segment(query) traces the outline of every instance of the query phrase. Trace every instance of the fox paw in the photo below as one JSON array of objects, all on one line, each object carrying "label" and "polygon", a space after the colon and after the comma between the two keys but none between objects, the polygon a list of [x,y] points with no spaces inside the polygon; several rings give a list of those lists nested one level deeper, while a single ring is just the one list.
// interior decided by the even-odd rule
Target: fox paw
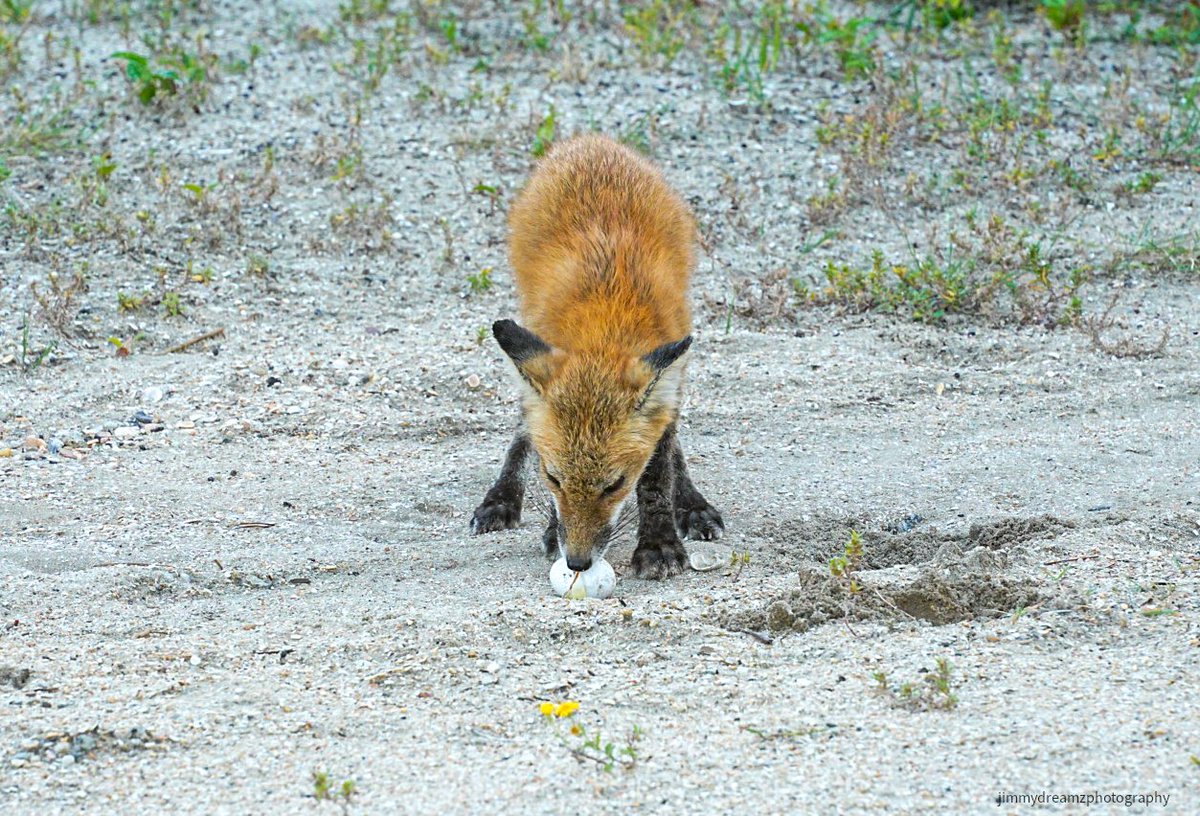
[{"label": "fox paw", "polygon": [[476,535],[508,529],[514,529],[519,525],[521,514],[521,504],[501,499],[486,499],[475,509],[471,523],[471,533]]},{"label": "fox paw", "polygon": [[677,508],[675,516],[677,529],[682,537],[699,540],[714,541],[720,539],[724,531],[723,520],[719,511],[704,501],[698,506],[687,508]]},{"label": "fox paw", "polygon": [[653,544],[640,544],[634,551],[631,564],[636,575],[641,578],[650,579],[662,579],[682,573],[687,563],[687,553],[682,543],[678,540]]}]

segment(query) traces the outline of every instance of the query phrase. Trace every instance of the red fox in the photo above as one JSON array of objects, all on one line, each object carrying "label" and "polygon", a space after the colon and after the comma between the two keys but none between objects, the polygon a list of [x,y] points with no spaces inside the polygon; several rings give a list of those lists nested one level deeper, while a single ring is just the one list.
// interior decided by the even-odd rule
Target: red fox
[{"label": "red fox", "polygon": [[518,372],[524,390],[522,419],[499,476],[474,513],[471,528],[477,534],[518,526],[524,494],[524,463],[532,448],[539,461],[538,471],[553,500],[544,542],[547,558],[564,557],[572,570],[584,570],[603,554],[623,524],[622,511],[631,495],[637,495],[638,540],[631,564],[639,577],[660,578],[680,573],[687,562],[681,536],[715,540],[724,530],[721,516],[691,482],[675,431],[692,322],[686,294],[694,262],[695,224],[689,209],[650,161],[607,137],[587,134],[556,145],[540,163],[511,207],[509,251],[525,328],[508,319],[495,322],[492,333]]}]

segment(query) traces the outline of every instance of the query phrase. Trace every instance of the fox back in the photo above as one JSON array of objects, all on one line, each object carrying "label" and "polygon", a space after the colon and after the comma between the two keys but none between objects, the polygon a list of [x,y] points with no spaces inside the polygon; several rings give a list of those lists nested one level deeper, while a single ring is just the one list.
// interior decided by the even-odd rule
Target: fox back
[{"label": "fox back", "polygon": [[539,164],[510,211],[510,259],[515,276],[524,328],[511,321],[497,321],[493,332],[524,382],[524,410],[529,436],[540,460],[539,472],[555,501],[559,545],[570,562],[588,562],[608,545],[621,510],[662,437],[677,417],[691,322],[686,290],[694,263],[695,225],[689,209],[652,163],[617,142],[601,136],[580,136],[558,145]]}]

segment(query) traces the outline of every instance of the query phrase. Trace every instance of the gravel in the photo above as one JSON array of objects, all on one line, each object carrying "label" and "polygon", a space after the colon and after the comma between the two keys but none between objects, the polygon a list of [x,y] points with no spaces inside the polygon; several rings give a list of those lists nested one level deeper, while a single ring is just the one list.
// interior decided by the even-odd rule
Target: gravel
[{"label": "gravel", "polygon": [[[1200,282],[1193,276],[1121,280],[1123,326],[1148,336],[1170,324],[1172,339],[1161,356],[1113,358],[1079,332],[963,319],[927,326],[895,316],[803,309],[763,320],[726,307],[732,292],[781,270],[817,279],[824,261],[907,249],[893,218],[922,231],[929,216],[919,208],[851,210],[837,240],[815,249],[802,204],[830,161],[814,136],[821,104],[848,112],[863,86],[842,82],[832,56],[770,78],[771,113],[724,95],[682,58],[672,69],[638,68],[629,45],[600,31],[571,56],[593,66],[580,83],[546,79],[569,55],[516,54],[474,74],[475,53],[419,63],[385,76],[361,123],[364,174],[339,182],[319,155],[349,133],[339,95],[351,82],[333,68],[350,51],[282,37],[337,18],[337,3],[316,1],[287,11],[214,2],[211,30],[220,53],[267,43],[250,74],[226,74],[197,113],[141,110],[106,56],[124,46],[115,25],[83,28],[40,19],[32,32],[69,27],[98,83],[97,133],[72,168],[107,150],[115,162],[108,213],[153,212],[158,226],[124,251],[108,240],[29,251],[14,237],[0,236],[0,314],[12,338],[50,261],[91,264],[71,342],[27,374],[7,338],[0,367],[0,707],[0,805],[6,813],[283,813],[315,806],[313,772],[354,782],[351,813],[1028,812],[995,799],[1000,793],[1162,793],[1169,806],[1110,807],[1111,812],[1200,811],[1200,681],[1196,680],[1200,530]],[[618,134],[651,113],[653,154],[696,209],[708,247],[694,282],[697,339],[681,436],[696,483],[725,516],[725,538],[691,545],[702,569],[659,584],[630,576],[631,541],[608,553],[619,579],[612,599],[567,601],[550,590],[535,499],[520,530],[471,538],[467,522],[496,472],[517,415],[517,396],[497,347],[477,330],[516,308],[503,254],[504,202],[529,170],[528,142],[551,103],[562,134],[593,125]],[[1195,174],[1170,173],[1150,201],[1080,208],[1078,260],[1151,215],[1167,229],[1194,222]],[[184,315],[118,311],[115,293],[153,289],[157,265],[190,261],[214,277],[182,287]],[[13,161],[9,190],[24,206],[43,202],[72,172],[49,160]],[[904,704],[895,689],[933,675],[940,657],[950,660],[953,706],[923,709]],[[222,182],[208,212],[154,186],[164,162],[175,181]],[[638,755],[610,771],[576,752],[595,734]],[[854,529],[864,534],[855,591],[829,574]],[[466,26],[466,38],[520,37],[516,12]],[[383,207],[391,219],[353,231],[331,226],[348,207]],[[251,190],[268,142],[276,146],[274,195]],[[487,100],[508,86],[508,106],[463,103],[475,81]],[[493,288],[472,294],[466,276],[492,267]],[[539,705],[574,700],[580,710],[560,720]],[[1104,63],[1113,45],[1096,44],[1079,62]],[[221,327],[224,333],[171,354],[167,349]],[[1085,298],[1089,310],[1108,302],[1103,282]],[[1037,40],[1039,21],[1026,18],[1019,41]],[[1081,105],[1104,90],[1080,80]],[[496,185],[501,203],[473,190]],[[108,336],[134,343],[119,355]]]}]

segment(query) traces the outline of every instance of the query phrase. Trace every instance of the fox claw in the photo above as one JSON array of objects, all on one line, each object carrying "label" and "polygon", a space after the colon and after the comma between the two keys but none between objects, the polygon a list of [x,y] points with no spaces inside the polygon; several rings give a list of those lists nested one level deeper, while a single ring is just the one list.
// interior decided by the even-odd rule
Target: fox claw
[{"label": "fox claw", "polygon": [[519,504],[514,504],[500,500],[485,501],[475,509],[471,524],[471,533],[477,535],[497,531],[516,528],[520,523],[521,508]]},{"label": "fox claw", "polygon": [[636,575],[641,578],[650,579],[662,579],[682,573],[687,563],[686,550],[680,541],[660,543],[656,545],[640,544],[634,551],[631,564]]},{"label": "fox claw", "polygon": [[698,540],[714,541],[720,539],[724,531],[723,520],[719,511],[710,505],[706,503],[697,507],[676,510],[676,525],[682,537]]}]

